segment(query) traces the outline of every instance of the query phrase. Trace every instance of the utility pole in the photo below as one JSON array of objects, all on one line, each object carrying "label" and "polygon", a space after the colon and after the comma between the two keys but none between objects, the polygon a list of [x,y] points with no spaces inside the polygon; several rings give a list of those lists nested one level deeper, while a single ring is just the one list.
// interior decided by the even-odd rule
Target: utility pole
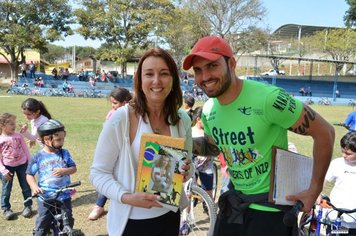
[{"label": "utility pole", "polygon": [[72,64],[73,72],[77,73],[76,72],[76,51],[75,46],[73,46],[72,51]]}]

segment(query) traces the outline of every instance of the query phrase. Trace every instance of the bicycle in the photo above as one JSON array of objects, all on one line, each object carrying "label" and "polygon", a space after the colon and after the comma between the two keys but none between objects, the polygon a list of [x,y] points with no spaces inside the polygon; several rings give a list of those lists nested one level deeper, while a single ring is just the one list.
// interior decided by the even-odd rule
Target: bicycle
[{"label": "bicycle", "polygon": [[25,203],[35,198],[39,198],[44,201],[44,204],[49,206],[51,210],[50,211],[53,219],[52,224],[53,235],[58,236],[60,235],[65,236],[84,235],[80,230],[74,230],[70,225],[69,219],[67,213],[67,209],[64,203],[58,199],[61,193],[68,191],[73,191],[75,187],[81,185],[81,181],[77,181],[70,184],[61,188],[54,192],[52,196],[48,198],[44,197],[43,194],[38,194],[27,198],[24,202]]},{"label": "bicycle", "polygon": [[214,161],[213,166],[213,184],[212,197],[214,202],[215,202],[217,193],[218,183],[218,167],[216,163]]},{"label": "bicycle", "polygon": [[322,99],[318,101],[318,104],[321,105],[331,105],[331,103],[328,98],[320,98]]},{"label": "bicycle", "polygon": [[314,102],[311,98],[307,98],[305,102],[305,104],[309,105],[313,105],[314,103]]},{"label": "bicycle", "polygon": [[[321,228],[322,226],[326,227],[326,235],[329,236],[352,235],[356,235],[356,229],[347,227],[341,216],[344,214],[348,214],[355,213],[356,209],[348,210],[350,209],[339,208],[335,207],[330,201],[330,199],[325,195],[320,196],[322,199],[319,205],[315,205],[310,213],[302,213],[299,223],[299,236],[321,236]],[[338,212],[336,219],[330,219],[329,214],[334,211]]]},{"label": "bicycle", "polygon": [[348,130],[351,131],[353,131],[349,128],[351,127],[349,127],[344,123],[335,123],[332,125],[336,126],[340,126],[343,127]]},{"label": "bicycle", "polygon": [[189,199],[189,204],[186,210],[185,209],[182,213],[181,219],[184,219],[183,227],[185,227],[184,232],[179,235],[188,235],[190,232],[194,235],[213,235],[214,228],[217,215],[217,207],[215,204],[213,199],[208,195],[206,191],[201,188],[198,184],[196,178],[197,170],[195,170],[195,174],[186,182],[184,186],[184,190]]},{"label": "bicycle", "polygon": [[20,86],[17,85],[17,84],[7,90],[7,93],[15,95],[15,94],[18,95],[31,95],[31,89],[27,87],[29,87],[30,86],[26,83],[25,83]]},{"label": "bicycle", "polygon": [[354,109],[356,105],[356,100],[350,99],[348,103],[348,106],[351,106],[353,110],[354,110]]}]

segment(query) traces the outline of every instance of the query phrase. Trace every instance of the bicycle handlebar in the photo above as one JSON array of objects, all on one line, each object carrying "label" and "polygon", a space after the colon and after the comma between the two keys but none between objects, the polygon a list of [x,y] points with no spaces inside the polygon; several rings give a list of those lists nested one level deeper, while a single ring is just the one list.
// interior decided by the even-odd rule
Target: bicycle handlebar
[{"label": "bicycle handlebar", "polygon": [[297,218],[300,211],[303,207],[304,206],[303,202],[302,202],[298,200],[295,204],[292,209],[286,212],[283,218],[283,223],[287,226],[292,228],[295,223]]},{"label": "bicycle handlebar", "polygon": [[[81,181],[77,181],[72,183],[71,183],[63,187],[62,187],[54,192],[54,194],[55,194],[53,198],[49,198],[52,199],[57,199],[60,193],[68,190],[72,190],[75,187],[81,185]],[[29,201],[34,198],[41,197],[43,198],[41,199],[44,199],[43,194],[38,193],[38,194],[33,195],[24,200],[24,204],[25,203]]]},{"label": "bicycle handlebar", "polygon": [[351,209],[350,211],[350,209],[342,208],[338,208],[333,205],[330,201],[325,201],[328,203],[326,204],[332,207],[332,209],[333,209],[338,212],[342,214],[345,214],[343,213],[348,214],[355,213],[356,211],[356,207],[355,209]]},{"label": "bicycle handlebar", "polygon": [[342,123],[335,123],[332,125],[336,126],[340,126],[346,128],[348,131],[349,129],[349,128],[346,124]]}]

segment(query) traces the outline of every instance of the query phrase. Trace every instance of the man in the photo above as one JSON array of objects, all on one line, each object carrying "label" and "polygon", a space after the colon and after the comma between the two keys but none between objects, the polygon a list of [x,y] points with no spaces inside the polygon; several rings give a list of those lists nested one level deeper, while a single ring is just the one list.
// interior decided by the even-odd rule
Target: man
[{"label": "man", "polygon": [[[231,47],[222,37],[209,36],[201,39],[195,44],[190,54],[185,59],[182,67],[186,70],[193,67],[195,75],[195,82],[210,98],[204,105],[202,117],[205,132],[209,137],[209,142],[215,142],[224,156],[227,163],[231,182],[229,191],[222,195],[219,200],[220,214],[215,227],[215,235],[253,236],[268,235],[291,235],[297,231],[283,224],[283,212],[267,202],[267,198],[270,185],[272,146],[288,149],[288,143],[287,130],[291,131],[301,135],[311,136],[314,141],[313,151],[314,163],[312,178],[309,189],[292,196],[287,196],[287,200],[294,201],[301,200],[304,205],[302,211],[309,212],[322,189],[324,177],[331,159],[335,135],[333,127],[318,114],[309,107],[286,93],[283,89],[253,81],[239,79],[235,74],[236,64]],[[234,209],[229,213],[220,209],[224,207],[229,210]],[[192,150],[197,151],[195,146]],[[237,199],[239,203],[233,202]],[[233,218],[228,216],[238,216]]]},{"label": "man", "polygon": [[32,60],[29,66],[30,74],[30,78],[35,78],[35,75],[36,67],[33,61]]},{"label": "man", "polygon": [[25,62],[22,62],[20,66],[21,72],[22,72],[22,76],[20,77],[25,78],[27,77],[26,69],[27,71],[27,66]]}]

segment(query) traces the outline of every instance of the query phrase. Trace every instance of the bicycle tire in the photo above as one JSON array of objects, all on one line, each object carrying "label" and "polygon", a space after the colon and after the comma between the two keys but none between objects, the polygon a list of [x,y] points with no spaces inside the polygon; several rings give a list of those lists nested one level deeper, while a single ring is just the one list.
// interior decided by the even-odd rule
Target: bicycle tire
[{"label": "bicycle tire", "polygon": [[301,218],[300,216],[299,224],[298,235],[301,236],[314,236],[315,234],[315,230],[312,225],[312,228],[311,226],[313,223],[314,222],[313,219],[308,222],[307,222],[310,216],[310,214],[306,213],[302,213]]},{"label": "bicycle tire", "polygon": [[26,87],[23,91],[23,95],[31,95],[31,90],[27,88]]},{"label": "bicycle tire", "polygon": [[12,88],[10,90],[9,89],[7,93],[13,95],[18,94],[17,90]]},{"label": "bicycle tire", "polygon": [[213,166],[213,187],[212,194],[213,200],[215,203],[217,193],[218,183],[218,168],[216,163],[214,161]]},{"label": "bicycle tire", "polygon": [[63,233],[65,234],[63,235],[69,236],[73,236],[74,234],[73,233],[73,229],[69,226],[65,225],[67,226],[63,226],[62,234]]},{"label": "bicycle tire", "polygon": [[51,90],[46,90],[44,93],[45,96],[53,96],[53,94]]},{"label": "bicycle tire", "polygon": [[[215,204],[211,198],[206,192],[205,190],[194,184],[191,187],[190,210],[187,216],[187,223],[189,228],[192,235],[209,235],[207,236],[213,235],[214,228],[217,216],[217,209]],[[206,209],[203,208],[205,203]]]}]

